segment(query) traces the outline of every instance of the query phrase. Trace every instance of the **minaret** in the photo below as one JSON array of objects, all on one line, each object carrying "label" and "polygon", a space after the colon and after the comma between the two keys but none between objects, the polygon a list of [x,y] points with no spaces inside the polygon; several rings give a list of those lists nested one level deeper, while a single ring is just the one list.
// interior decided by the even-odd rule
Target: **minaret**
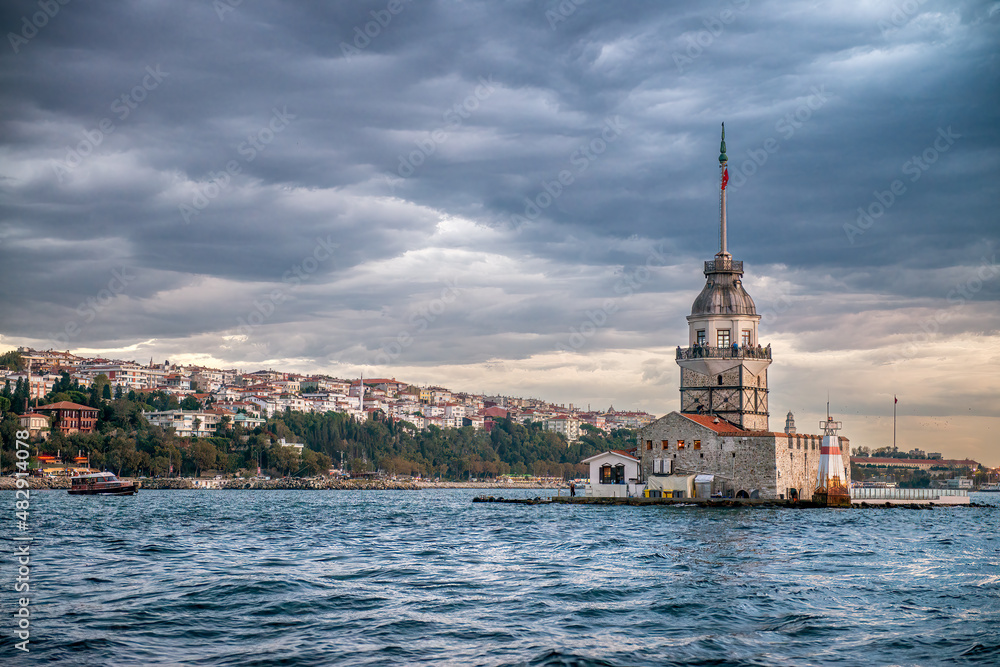
[{"label": "minaret", "polygon": [[713,260],[705,262],[706,285],[693,304],[691,315],[687,317],[689,324],[689,342],[687,348],[677,347],[677,362],[681,369],[681,413],[714,414],[747,430],[768,431],[767,382],[767,368],[771,362],[770,346],[763,347],[758,343],[757,328],[760,319],[752,299],[742,286],[743,262],[732,260],[727,241],[727,189],[728,178],[724,123],[719,157],[720,173],[720,216],[719,251]]},{"label": "minaret", "polygon": [[784,430],[785,434],[793,435],[797,433],[797,430],[795,425],[793,412],[789,411],[786,417],[786,422]]}]

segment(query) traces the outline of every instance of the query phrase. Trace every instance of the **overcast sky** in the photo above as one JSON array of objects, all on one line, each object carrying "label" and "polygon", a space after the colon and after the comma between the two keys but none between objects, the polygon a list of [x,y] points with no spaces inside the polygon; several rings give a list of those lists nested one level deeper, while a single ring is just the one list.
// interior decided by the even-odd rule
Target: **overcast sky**
[{"label": "overcast sky", "polygon": [[701,264],[718,250],[719,129],[727,122],[730,250],[746,267],[745,284],[761,312],[760,341],[772,344],[771,429],[781,430],[787,410],[795,411],[800,432],[815,432],[828,396],[853,445],[891,444],[892,396],[899,395],[899,444],[1000,465],[1000,267],[998,263],[1000,1],[792,2],[401,1],[309,3],[215,0],[60,4],[3,2],[0,101],[0,350],[25,345],[122,358],[377,376],[598,407],[641,408],[660,415],[677,408],[679,376],[672,350],[686,339],[686,316],[704,281]]}]

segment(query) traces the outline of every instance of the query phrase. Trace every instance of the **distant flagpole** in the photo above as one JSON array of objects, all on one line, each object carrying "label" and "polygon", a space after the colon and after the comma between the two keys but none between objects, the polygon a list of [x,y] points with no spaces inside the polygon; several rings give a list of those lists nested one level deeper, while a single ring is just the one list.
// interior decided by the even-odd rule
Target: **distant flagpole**
[{"label": "distant flagpole", "polygon": [[894,394],[893,415],[893,451],[895,452],[897,451],[896,442],[896,404],[898,403],[898,399]]}]

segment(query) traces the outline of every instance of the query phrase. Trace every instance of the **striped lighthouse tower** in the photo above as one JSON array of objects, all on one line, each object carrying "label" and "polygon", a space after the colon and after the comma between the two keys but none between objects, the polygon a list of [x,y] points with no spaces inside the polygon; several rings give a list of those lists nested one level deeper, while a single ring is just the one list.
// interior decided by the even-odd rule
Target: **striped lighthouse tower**
[{"label": "striped lighthouse tower", "polygon": [[837,433],[842,427],[842,423],[834,420],[829,416],[829,403],[827,419],[820,424],[824,434],[818,468],[816,489],[813,494],[813,501],[832,506],[850,506],[851,502],[840,445],[840,440]]}]

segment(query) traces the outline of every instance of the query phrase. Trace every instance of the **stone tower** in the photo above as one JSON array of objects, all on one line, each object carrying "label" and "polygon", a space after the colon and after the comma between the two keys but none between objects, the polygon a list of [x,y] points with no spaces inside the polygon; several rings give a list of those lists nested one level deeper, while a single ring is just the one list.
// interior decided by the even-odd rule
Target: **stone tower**
[{"label": "stone tower", "polygon": [[793,412],[789,411],[786,417],[786,422],[784,430],[785,434],[793,435],[797,433],[797,430],[795,425]]},{"label": "stone tower", "polygon": [[681,369],[681,413],[696,414],[714,414],[746,430],[755,431],[768,431],[767,368],[771,362],[770,346],[763,347],[758,343],[757,328],[760,318],[756,313],[754,302],[742,286],[743,262],[733,260],[727,249],[727,223],[726,190],[728,178],[724,123],[719,160],[721,173],[720,216],[720,250],[713,260],[705,262],[704,271],[707,283],[694,302],[689,321],[689,340],[687,348],[677,347],[677,362]]}]

